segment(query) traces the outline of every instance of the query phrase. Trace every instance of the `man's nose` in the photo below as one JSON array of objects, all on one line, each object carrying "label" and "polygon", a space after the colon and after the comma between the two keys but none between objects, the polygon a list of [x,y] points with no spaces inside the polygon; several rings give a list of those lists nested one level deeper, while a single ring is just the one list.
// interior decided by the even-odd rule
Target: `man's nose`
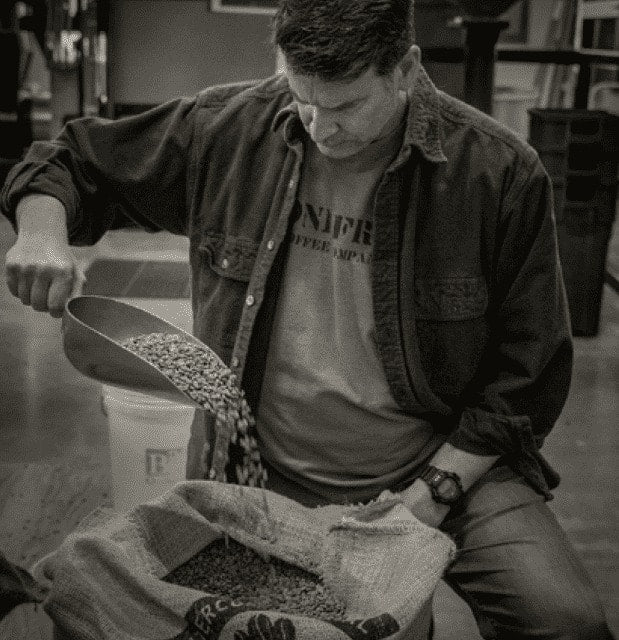
[{"label": "man's nose", "polygon": [[335,134],[338,130],[338,125],[334,118],[324,110],[317,107],[311,107],[308,131],[313,141],[317,143],[322,143]]}]

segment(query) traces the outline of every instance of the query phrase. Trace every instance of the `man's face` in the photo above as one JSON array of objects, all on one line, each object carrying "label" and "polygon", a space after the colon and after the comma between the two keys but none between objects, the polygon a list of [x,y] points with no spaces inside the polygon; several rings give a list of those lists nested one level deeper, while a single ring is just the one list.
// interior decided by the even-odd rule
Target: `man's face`
[{"label": "man's face", "polygon": [[285,64],[285,71],[294,100],[298,107],[299,115],[305,129],[321,153],[331,158],[338,159],[348,158],[364,150],[374,141],[387,134],[398,124],[403,114],[407,96],[401,89],[401,71],[399,67],[387,76],[378,76],[373,66],[353,81],[326,81],[314,76],[296,74]]}]

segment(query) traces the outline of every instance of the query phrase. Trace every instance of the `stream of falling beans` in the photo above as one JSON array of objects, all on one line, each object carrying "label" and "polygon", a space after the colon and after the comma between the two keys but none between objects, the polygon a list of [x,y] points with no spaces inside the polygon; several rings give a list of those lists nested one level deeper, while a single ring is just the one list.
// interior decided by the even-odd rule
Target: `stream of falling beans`
[{"label": "stream of falling beans", "polygon": [[[251,428],[255,423],[248,404],[241,389],[236,385],[236,376],[222,362],[216,354],[205,345],[194,343],[175,333],[157,332],[128,338],[119,344],[155,366],[178,387],[205,409],[215,416],[215,438],[210,465],[208,465],[208,449],[203,456],[207,478],[225,482],[227,469],[230,443],[240,445],[244,451],[242,465],[236,465],[236,477],[240,485],[266,488],[267,473],[262,464],[256,439],[251,434]],[[263,501],[266,517],[270,520],[266,494],[263,490]]]}]

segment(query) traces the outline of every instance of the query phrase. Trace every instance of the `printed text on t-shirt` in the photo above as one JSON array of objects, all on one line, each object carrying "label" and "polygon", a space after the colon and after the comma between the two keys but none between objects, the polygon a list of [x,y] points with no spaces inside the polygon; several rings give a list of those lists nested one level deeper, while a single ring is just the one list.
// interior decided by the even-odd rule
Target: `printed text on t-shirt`
[{"label": "printed text on t-shirt", "polygon": [[318,206],[305,202],[296,201],[293,211],[293,231],[291,240],[292,245],[316,251],[331,253],[334,258],[342,260],[358,262],[368,264],[371,260],[372,232],[372,221],[366,219],[335,213],[326,207]]}]

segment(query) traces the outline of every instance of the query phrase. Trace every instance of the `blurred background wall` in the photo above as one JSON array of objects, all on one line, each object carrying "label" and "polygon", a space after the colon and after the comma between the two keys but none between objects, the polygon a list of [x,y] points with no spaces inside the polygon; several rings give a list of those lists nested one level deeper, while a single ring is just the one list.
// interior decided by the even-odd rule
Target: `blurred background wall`
[{"label": "blurred background wall", "polygon": [[275,68],[275,58],[269,40],[269,16],[209,12],[208,3],[189,0],[114,0],[110,3],[109,46],[109,80],[111,101],[125,103],[155,103],[181,95],[190,95],[211,84],[263,77],[272,74]]}]

